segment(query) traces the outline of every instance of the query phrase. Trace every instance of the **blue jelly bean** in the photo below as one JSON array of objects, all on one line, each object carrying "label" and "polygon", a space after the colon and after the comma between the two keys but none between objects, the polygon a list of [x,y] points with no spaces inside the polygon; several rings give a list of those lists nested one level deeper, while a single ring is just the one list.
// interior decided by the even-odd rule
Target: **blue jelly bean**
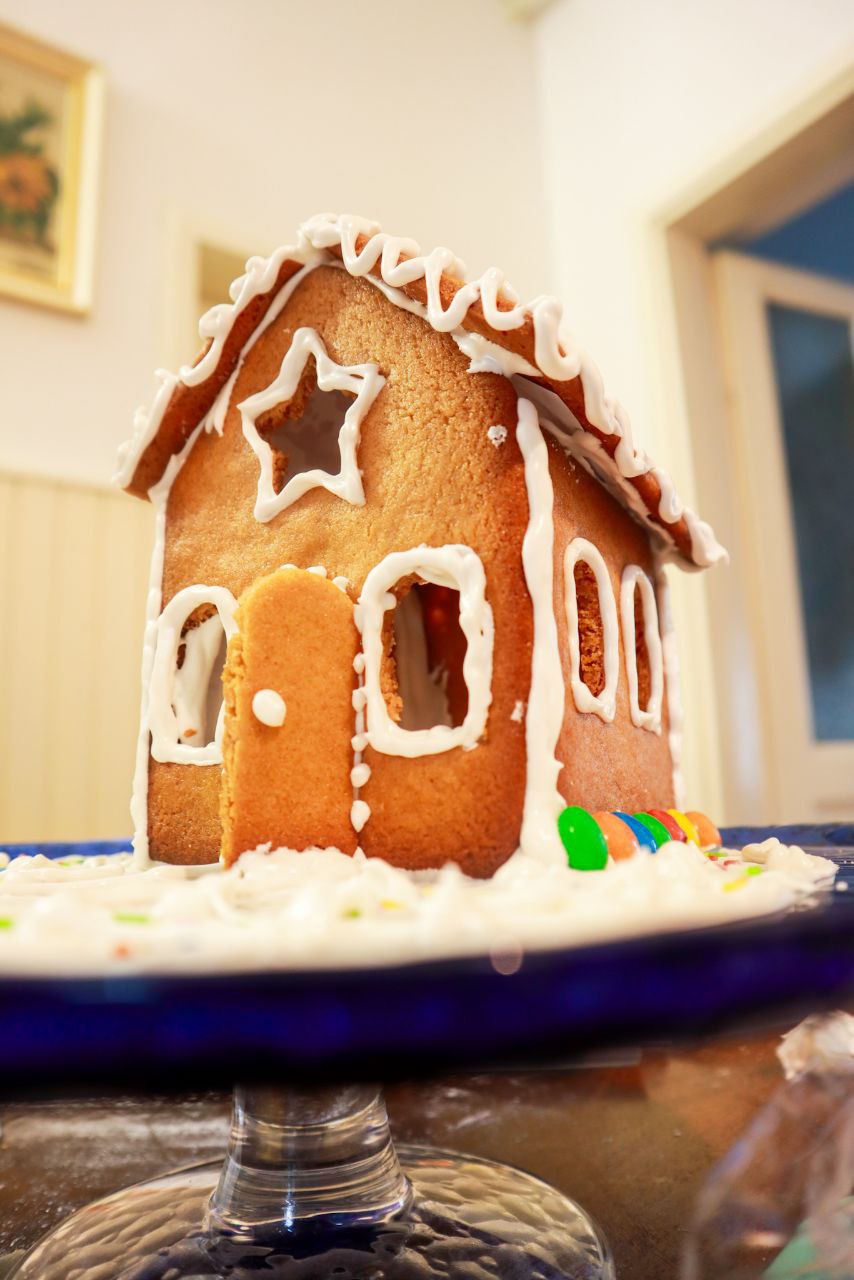
[{"label": "blue jelly bean", "polygon": [[657,852],[658,846],[654,837],[649,828],[631,815],[620,811],[614,811],[614,816],[623,821],[634,834],[640,846],[652,853]]}]

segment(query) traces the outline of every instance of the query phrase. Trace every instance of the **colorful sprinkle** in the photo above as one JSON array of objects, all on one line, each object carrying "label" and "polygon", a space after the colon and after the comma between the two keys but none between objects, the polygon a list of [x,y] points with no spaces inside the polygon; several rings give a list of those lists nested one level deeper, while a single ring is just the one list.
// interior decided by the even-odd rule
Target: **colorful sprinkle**
[{"label": "colorful sprinkle", "polygon": [[635,836],[640,847],[647,849],[650,853],[655,853],[658,847],[652,834],[646,826],[631,815],[621,811],[614,811],[614,816],[624,823]]},{"label": "colorful sprinkle", "polygon": [[134,924],[149,924],[151,921],[151,917],[145,913],[123,912],[116,912],[113,916],[114,920],[119,923]]},{"label": "colorful sprinkle", "polygon": [[671,809],[666,811],[681,828],[685,834],[689,842],[699,845],[700,841],[699,835],[695,826],[685,814],[680,811]]},{"label": "colorful sprinkle", "polygon": [[635,819],[647,828],[655,841],[657,849],[671,841],[671,835],[665,826],[656,818],[645,812],[639,812],[634,814]]},{"label": "colorful sprinkle", "polygon": [[356,908],[350,908],[344,912],[344,918],[353,919],[361,917],[362,913],[360,909]]},{"label": "colorful sprinkle", "polygon": [[558,817],[558,830],[565,849],[570,867],[579,870],[601,870],[607,865],[608,855],[608,846],[604,835],[591,815],[579,806],[567,806]]},{"label": "colorful sprinkle", "polygon": [[0,930],[8,930],[12,928],[15,922],[10,918],[0,917]]},{"label": "colorful sprinkle", "polygon": [[668,811],[660,809],[651,809],[647,811],[651,817],[656,818],[665,828],[668,832],[672,840],[682,843],[687,843],[687,836],[685,832]]},{"label": "colorful sprinkle", "polygon": [[604,811],[597,811],[592,815],[605,839],[610,856],[616,861],[626,860],[632,857],[638,851],[639,843],[637,837],[630,827],[614,814]]},{"label": "colorful sprinkle", "polygon": [[722,842],[720,832],[712,821],[703,813],[696,811],[688,811],[685,816],[694,824],[697,831],[701,847],[719,847]]}]

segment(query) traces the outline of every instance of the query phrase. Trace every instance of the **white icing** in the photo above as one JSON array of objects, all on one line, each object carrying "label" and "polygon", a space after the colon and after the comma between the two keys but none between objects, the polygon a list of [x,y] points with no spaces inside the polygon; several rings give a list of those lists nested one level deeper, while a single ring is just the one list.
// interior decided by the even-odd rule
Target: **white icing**
[{"label": "white icing", "polygon": [[328,578],[328,572],[325,566],[319,565],[308,567],[307,572],[323,578]]},{"label": "white icing", "polygon": [[371,813],[370,807],[363,799],[357,799],[352,802],[350,814],[352,826],[357,833],[361,832],[369,818]]},{"label": "white icing", "polygon": [[521,700],[517,700],[510,715],[511,722],[521,723],[524,719],[525,709],[525,703]]},{"label": "white icing", "polygon": [[0,931],[0,970],[4,973],[89,974],[247,971],[388,964],[515,949],[522,953],[642,933],[720,923],[777,912],[808,897],[834,874],[833,863],[775,843],[753,853],[764,860],[762,874],[745,878],[742,861],[723,868],[686,844],[666,844],[654,856],[641,854],[599,872],[583,872],[516,853],[489,881],[468,879],[454,864],[434,873],[410,873],[359,853],[350,858],[334,849],[245,853],[232,868],[188,868],[155,864],[141,870],[129,855],[89,858],[64,866],[43,857],[16,857],[0,871],[0,915],[12,925]]},{"label": "white icing", "polygon": [[[190,381],[183,377],[183,368],[180,377],[163,371],[157,372],[162,384],[149,411],[142,406],[135,411],[132,438],[120,447],[113,482],[123,489],[130,484],[145,450],[157,434],[173,392],[180,384],[191,385]],[[304,266],[285,283],[270,305],[262,321],[250,335],[240,354],[235,368],[226,384],[233,386],[247,353],[278,316],[289,298],[308,273],[320,264],[320,255],[306,255]],[[228,406],[228,399],[223,399],[224,387],[200,426],[205,425],[207,430],[218,430],[220,434]],[[185,458],[188,451],[185,445],[178,456]],[[275,252],[288,256],[287,251],[283,249]],[[236,310],[231,318],[230,325],[236,317]],[[255,276],[256,282],[260,282],[261,276]],[[238,282],[232,282],[232,291]],[[171,481],[177,472],[172,471]],[[259,288],[258,293],[267,291]],[[253,258],[250,262],[261,261]]]},{"label": "white icing", "polygon": [[497,448],[504,444],[508,435],[508,431],[506,427],[500,424],[496,424],[489,427],[487,431],[487,435],[492,444]]},{"label": "white icing", "polygon": [[[619,675],[619,632],[616,603],[608,568],[598,548],[587,539],[576,537],[567,547],[564,559],[564,578],[568,644],[570,653],[570,682],[576,707],[579,712],[596,714],[606,722],[612,722],[616,712],[616,698]],[[579,624],[574,569],[579,560],[590,567],[597,583],[599,608],[602,622],[603,658],[605,683],[601,692],[596,696],[581,678],[580,661]]]},{"label": "white icing", "polygon": [[[499,270],[491,268],[459,289],[446,309],[441,302],[440,285],[443,270],[464,281],[465,265],[448,250],[440,248],[425,256],[414,241],[387,235],[375,224],[353,216],[324,214],[311,218],[301,227],[298,246],[278,248],[270,259],[250,258],[245,275],[233,283],[230,292],[233,302],[213,309],[200,322],[200,335],[214,339],[201,363],[180,370],[180,381],[189,386],[208,378],[219,362],[226,337],[238,314],[253,297],[271,288],[285,259],[305,264],[278,293],[258,331],[249,339],[248,348],[278,313],[303,276],[320,264],[338,266],[378,287],[396,306],[425,318],[437,330],[449,333],[470,362],[470,371],[532,377],[542,374],[557,381],[581,377],[586,415],[596,430],[617,438],[615,470],[619,497],[635,511],[640,500],[626,478],[652,470],[660,485],[659,516],[670,523],[685,515],[695,564],[703,568],[727,557],[708,525],[680,503],[667,472],[654,468],[645,454],[634,445],[628,417],[621,405],[605,394],[598,368],[576,345],[563,327],[561,303],[544,295],[521,304]],[[137,411],[133,439],[122,449],[116,481],[128,485],[146,446],[155,435],[178,378],[167,373],[150,412]],[[480,302],[486,322],[498,333],[516,329],[530,319],[534,329],[536,365],[462,326],[473,303]],[[402,288],[423,279],[428,293],[426,306],[407,296]],[[687,563],[665,530],[658,530],[679,561]],[[526,384],[521,393],[536,400],[542,389]],[[355,242],[361,233],[368,241],[359,253]],[[573,419],[575,431],[583,430],[562,403],[562,413]],[[340,247],[342,262],[331,252]]]},{"label": "white icing", "polygon": [[[661,732],[661,712],[663,692],[663,667],[662,646],[658,628],[658,617],[654,588],[647,574],[638,565],[627,565],[623,570],[620,595],[620,605],[624,655],[627,674],[630,713],[633,725],[657,733]],[[636,586],[640,591],[643,604],[644,634],[650,669],[650,698],[646,708],[640,708],[638,698],[638,678],[635,639],[635,602]]]},{"label": "white icing", "polygon": [[[328,356],[324,343],[315,330],[301,327],[295,332],[290,346],[282,361],[279,373],[270,386],[243,401],[239,406],[243,433],[259,460],[260,472],[254,514],[259,521],[267,522],[312,488],[320,487],[355,505],[363,505],[365,500],[357,454],[361,424],[385,381],[375,364],[340,366]],[[308,361],[313,355],[316,366],[318,387],[323,391],[340,390],[354,395],[355,399],[346,412],[338,437],[342,469],[335,475],[317,468],[293,475],[277,494],[273,482],[274,455],[270,445],[258,432],[255,423],[262,414],[291,399],[297,389]]]},{"label": "white icing", "polygon": [[[201,605],[211,604],[215,606],[227,639],[238,631],[234,617],[237,605],[232,593],[223,587],[196,584],[185,588],[176,593],[161,613],[156,623],[155,652],[151,671],[148,722],[151,733],[151,756],[160,763],[206,765],[222,763],[221,743],[224,724],[224,707],[220,707],[214,740],[204,745],[186,745],[180,741],[183,730],[175,711],[176,664],[182,629],[190,614]],[[191,700],[199,698],[198,692],[191,692]]]},{"label": "white icing", "polygon": [[349,578],[340,574],[332,579],[334,585],[345,594],[349,594],[349,590],[352,585]]},{"label": "white icing", "polygon": [[529,517],[522,548],[523,569],[532,604],[534,635],[530,689],[525,720],[527,770],[520,846],[524,852],[545,862],[565,863],[566,857],[557,829],[557,817],[565,805],[556,783],[562,766],[555,753],[563,717],[565,692],[560,660],[554,604],[553,569],[553,489],[549,469],[548,449],[532,402],[519,398],[516,436],[523,459],[529,507]]},{"label": "white icing", "polygon": [[279,727],[284,723],[286,715],[286,705],[284,700],[277,691],[266,688],[257,691],[253,697],[251,706],[253,714],[258,721],[268,727]]},{"label": "white icing", "polygon": [[360,762],[352,767],[350,777],[351,783],[354,788],[360,788],[368,781],[371,775],[371,771],[370,766],[363,762]]},{"label": "white icing", "polygon": [[[361,632],[365,659],[364,683],[367,702],[367,738],[372,748],[383,753],[411,757],[442,752],[457,747],[474,748],[485,730],[489,706],[492,698],[491,685],[494,630],[492,611],[485,597],[485,575],[481,561],[471,548],[460,545],[448,545],[437,548],[422,546],[389,554],[367,575],[355,614],[357,626]],[[383,651],[382,631],[385,612],[398,604],[390,589],[401,579],[411,576],[459,591],[459,623],[467,641],[462,673],[468,690],[468,709],[460,726],[437,724],[428,729],[405,730],[390,718],[382,690],[380,676]]]},{"label": "white icing", "polygon": [[661,635],[662,654],[668,718],[668,742],[671,758],[674,799],[676,808],[682,810],[685,804],[685,787],[682,766],[682,748],[684,719],[680,683],[680,664],[676,634],[673,622],[668,583],[664,566],[657,563],[655,575]]}]

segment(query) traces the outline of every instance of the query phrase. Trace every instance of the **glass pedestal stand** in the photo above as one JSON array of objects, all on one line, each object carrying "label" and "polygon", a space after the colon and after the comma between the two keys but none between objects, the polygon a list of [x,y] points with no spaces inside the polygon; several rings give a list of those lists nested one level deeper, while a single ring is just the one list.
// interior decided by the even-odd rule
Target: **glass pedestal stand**
[{"label": "glass pedestal stand", "polygon": [[419,1280],[459,1277],[609,1280],[615,1275],[607,1246],[584,1210],[544,1183],[513,1168],[426,1147],[393,1146],[383,1099],[373,1088],[300,1089],[237,1088],[226,1162],[197,1165],[129,1188],[82,1208],[34,1247],[13,1272],[14,1280],[72,1280],[83,1276],[106,1280],[163,1280],[266,1277]]}]

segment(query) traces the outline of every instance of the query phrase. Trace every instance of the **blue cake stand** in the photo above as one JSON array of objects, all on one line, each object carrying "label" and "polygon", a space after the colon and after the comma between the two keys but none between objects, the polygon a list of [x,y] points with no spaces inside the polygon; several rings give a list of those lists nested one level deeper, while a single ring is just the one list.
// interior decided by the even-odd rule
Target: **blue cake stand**
[{"label": "blue cake stand", "polygon": [[[603,1046],[633,1046],[797,1020],[807,1013],[837,1005],[854,991],[854,826],[732,830],[724,834],[732,845],[773,834],[835,858],[846,891],[830,891],[819,904],[771,919],[527,954],[514,974],[498,972],[487,956],[373,969],[88,978],[0,978],[0,1082],[7,1090],[83,1083],[175,1089],[231,1086],[237,1081],[231,1142],[224,1164],[198,1166],[125,1190],[74,1215],[20,1262],[15,1280],[61,1280],[95,1266],[124,1280],[256,1276],[422,1277],[464,1275],[608,1278],[614,1274],[606,1243],[582,1208],[520,1171],[435,1150],[392,1147],[382,1100],[366,1081],[464,1068],[563,1060]],[[21,846],[51,856],[104,853],[127,844]]]}]

